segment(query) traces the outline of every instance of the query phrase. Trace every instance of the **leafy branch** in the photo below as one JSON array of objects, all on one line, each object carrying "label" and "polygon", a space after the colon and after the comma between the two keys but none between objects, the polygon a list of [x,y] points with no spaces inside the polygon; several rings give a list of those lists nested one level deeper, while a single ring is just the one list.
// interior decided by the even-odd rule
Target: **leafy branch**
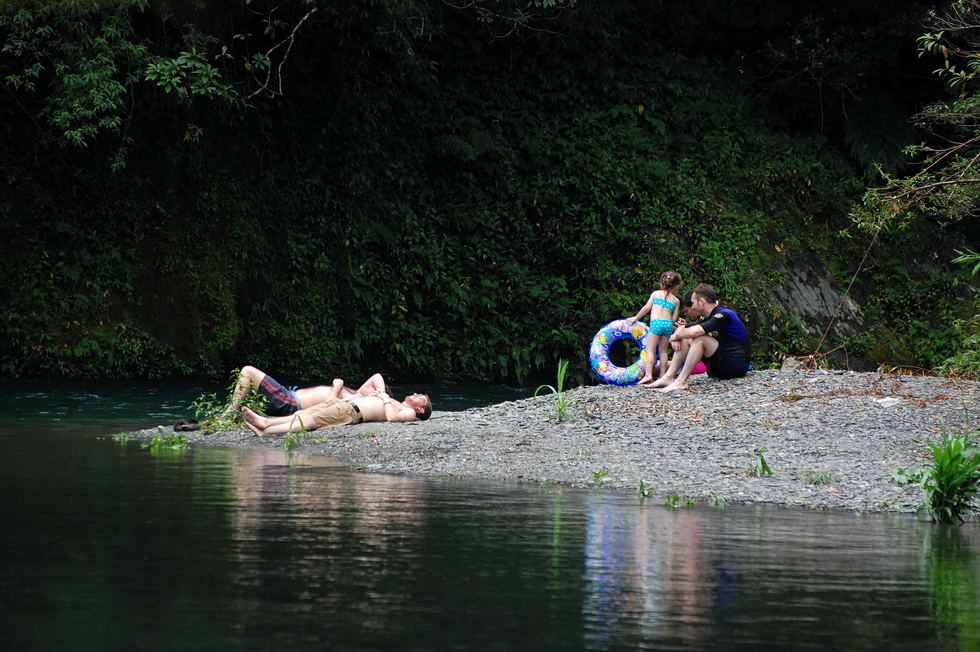
[{"label": "leafy branch", "polygon": [[976,166],[980,158],[980,97],[973,89],[980,73],[980,0],[957,0],[943,13],[931,12],[928,24],[937,30],[922,35],[917,39],[920,57],[930,55],[942,57],[943,64],[933,72],[951,89],[960,92],[956,100],[935,102],[914,117],[918,125],[935,131],[935,140],[947,143],[944,147],[919,143],[905,149],[906,157],[919,159],[919,170],[907,177],[893,177],[882,172],[886,185],[868,191],[864,198],[864,207],[852,215],[858,223],[866,226],[870,223],[880,226],[897,219],[900,227],[915,213],[925,213],[941,219],[957,220],[978,215],[978,194],[976,186],[980,181]]}]

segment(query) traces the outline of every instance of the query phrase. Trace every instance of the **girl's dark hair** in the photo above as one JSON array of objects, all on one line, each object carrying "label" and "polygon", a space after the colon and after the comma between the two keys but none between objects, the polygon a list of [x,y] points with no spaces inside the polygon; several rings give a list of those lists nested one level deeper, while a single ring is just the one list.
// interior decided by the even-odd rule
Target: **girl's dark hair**
[{"label": "girl's dark hair", "polygon": [[661,276],[660,281],[661,289],[666,290],[678,287],[682,284],[683,280],[680,274],[674,271],[666,271]]}]

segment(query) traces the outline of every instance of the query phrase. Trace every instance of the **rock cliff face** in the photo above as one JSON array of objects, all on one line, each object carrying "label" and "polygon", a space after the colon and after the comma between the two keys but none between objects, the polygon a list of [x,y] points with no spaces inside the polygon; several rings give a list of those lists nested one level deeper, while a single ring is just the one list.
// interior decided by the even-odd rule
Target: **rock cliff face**
[{"label": "rock cliff face", "polygon": [[825,267],[816,264],[812,261],[800,261],[795,262],[785,270],[787,281],[773,291],[776,301],[790,314],[797,316],[802,322],[803,327],[809,335],[819,338],[830,327],[829,335],[836,337],[856,334],[866,329],[866,320],[858,304],[852,299],[837,289],[837,284]]},{"label": "rock cliff face", "polygon": [[830,354],[832,366],[861,371],[870,371],[878,368],[880,363],[853,357],[855,352],[837,348],[842,337],[861,335],[873,328],[872,319],[863,312],[860,303],[841,290],[849,279],[835,279],[824,263],[815,255],[783,262],[777,261],[768,266],[763,277],[756,280],[746,292],[746,298],[739,300],[719,296],[721,303],[732,306],[739,312],[753,336],[753,348],[756,353],[772,351],[794,356],[805,356],[817,353]]}]

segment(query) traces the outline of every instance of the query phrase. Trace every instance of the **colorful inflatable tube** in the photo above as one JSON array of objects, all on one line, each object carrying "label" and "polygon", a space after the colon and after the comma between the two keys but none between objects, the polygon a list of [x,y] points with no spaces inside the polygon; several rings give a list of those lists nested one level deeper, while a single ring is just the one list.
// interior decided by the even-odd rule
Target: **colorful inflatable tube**
[{"label": "colorful inflatable tube", "polygon": [[[590,349],[590,364],[593,371],[601,381],[610,384],[625,386],[637,383],[644,375],[647,352],[646,337],[649,331],[647,324],[638,321],[630,327],[624,318],[607,323],[594,336]],[[633,339],[639,346],[638,357],[629,367],[614,366],[609,357],[610,348],[615,341],[627,337]],[[691,374],[701,374],[707,372],[703,361],[698,361]],[[656,355],[656,351],[651,351],[649,355]]]},{"label": "colorful inflatable tube", "polygon": [[[590,363],[593,371],[602,382],[623,386],[637,383],[644,376],[647,351],[645,341],[649,329],[645,323],[637,321],[630,328],[624,318],[607,323],[594,336],[590,349]],[[638,358],[629,366],[624,368],[614,365],[609,358],[610,347],[616,341],[623,338],[632,338],[639,346]]]}]

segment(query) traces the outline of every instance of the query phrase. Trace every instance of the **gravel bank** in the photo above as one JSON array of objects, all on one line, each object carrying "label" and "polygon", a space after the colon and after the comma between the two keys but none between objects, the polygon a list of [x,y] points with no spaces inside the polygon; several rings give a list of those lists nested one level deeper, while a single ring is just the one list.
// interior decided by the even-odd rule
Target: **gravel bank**
[{"label": "gravel bank", "polygon": [[[922,502],[921,491],[909,491],[889,481],[895,469],[919,466],[925,460],[917,440],[938,438],[940,426],[980,430],[980,383],[928,377],[849,372],[812,375],[802,371],[765,370],[735,381],[715,381],[703,376],[692,377],[691,391],[665,394],[637,387],[588,386],[568,392],[574,419],[556,423],[552,415],[554,399],[549,395],[458,412],[434,412],[429,421],[406,424],[370,423],[308,433],[296,452],[333,457],[370,472],[592,486],[603,472],[603,487],[634,492],[642,479],[650,485],[652,500],[672,496],[703,501],[715,496],[732,503],[766,503],[822,509],[913,512]],[[255,437],[247,430],[186,437],[192,445],[263,449],[283,447],[283,436]],[[762,446],[773,476],[759,477],[747,473]],[[158,434],[155,429],[129,433],[135,439],[148,439]]]}]

